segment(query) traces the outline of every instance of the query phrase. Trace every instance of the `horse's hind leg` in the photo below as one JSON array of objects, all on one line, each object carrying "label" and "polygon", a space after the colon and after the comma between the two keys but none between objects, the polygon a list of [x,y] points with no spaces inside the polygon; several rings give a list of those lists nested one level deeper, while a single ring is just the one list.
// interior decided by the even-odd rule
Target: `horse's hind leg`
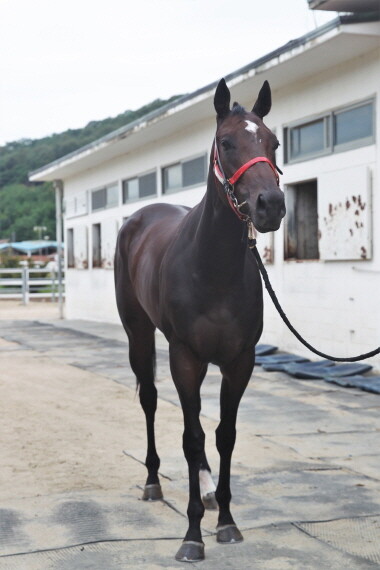
[{"label": "horse's hind leg", "polygon": [[147,434],[147,454],[145,463],[148,473],[143,495],[143,500],[158,500],[163,498],[163,496],[158,475],[158,471],[160,464],[160,460],[156,450],[155,439],[155,429],[154,425],[157,406],[157,390],[154,383],[155,377],[155,348],[154,327],[150,321],[144,323],[144,328],[140,326],[139,330],[129,334],[129,356],[132,369],[135,373],[139,388],[139,396],[141,405],[145,414]]},{"label": "horse's hind leg", "polygon": [[155,327],[136,300],[131,298],[124,304],[118,303],[119,312],[124,327],[127,333],[129,341],[129,358],[132,369],[136,377],[140,402],[145,414],[147,434],[147,454],[145,463],[148,473],[143,495],[143,500],[158,500],[163,498],[158,475],[160,460],[156,450],[154,425],[157,406],[157,391],[155,385]]},{"label": "horse's hind leg", "polygon": [[138,225],[127,222],[120,231],[115,256],[115,289],[117,306],[121,321],[129,339],[129,358],[132,369],[136,377],[139,394],[140,402],[145,414],[147,434],[147,448],[146,465],[148,473],[143,496],[143,500],[156,500],[163,498],[158,476],[158,471],[160,464],[160,460],[156,450],[154,424],[157,405],[157,391],[155,385],[155,367],[156,363],[155,344],[155,327],[136,297],[130,278],[128,266],[128,251],[130,242]]}]

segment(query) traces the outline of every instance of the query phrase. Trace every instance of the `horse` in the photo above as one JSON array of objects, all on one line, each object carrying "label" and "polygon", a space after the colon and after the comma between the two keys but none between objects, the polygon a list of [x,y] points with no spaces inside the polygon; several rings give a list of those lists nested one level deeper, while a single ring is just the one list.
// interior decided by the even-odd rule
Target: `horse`
[{"label": "horse", "polygon": [[[285,214],[284,195],[279,185],[275,155],[279,143],[274,133],[264,124],[263,119],[271,109],[272,102],[270,84],[265,81],[250,112],[236,102],[230,107],[230,92],[223,78],[218,84],[214,96],[217,127],[211,151],[206,194],[195,208],[158,203],[141,208],[128,218],[120,230],[117,241],[115,257],[115,284],[118,313],[129,340],[129,360],[139,388],[139,399],[145,415],[147,432],[147,447],[146,466],[148,474],[143,493],[143,500],[158,500],[163,498],[158,475],[160,460],[156,450],[154,426],[157,398],[155,383],[155,328],[161,330],[168,341],[171,374],[179,396],[184,418],[183,447],[189,474],[188,530],[175,558],[180,561],[197,562],[205,557],[200,525],[206,507],[214,507],[215,500],[219,511],[216,533],[217,541],[224,544],[240,542],[243,538],[231,514],[230,467],[236,436],[236,420],[239,403],[253,371],[255,359],[255,347],[261,335],[263,326],[263,298],[260,274],[249,244],[256,231],[264,233],[278,229]],[[210,362],[217,365],[221,371],[220,422],[216,430],[216,444],[220,457],[219,479],[215,489],[205,451],[205,436],[199,417],[201,408],[200,389]]]}]

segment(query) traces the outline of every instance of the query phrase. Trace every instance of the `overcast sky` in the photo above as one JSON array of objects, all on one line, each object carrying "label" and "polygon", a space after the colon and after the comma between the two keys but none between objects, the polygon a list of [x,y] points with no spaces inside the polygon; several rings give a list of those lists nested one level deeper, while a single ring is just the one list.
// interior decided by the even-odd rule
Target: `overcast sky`
[{"label": "overcast sky", "polygon": [[24,138],[39,138],[53,133],[84,126],[90,121],[116,115],[128,109],[135,109],[157,98],[167,98],[174,94],[191,92],[229,73],[335,17],[336,13],[310,11],[306,0],[144,0],[0,0],[0,144]]}]

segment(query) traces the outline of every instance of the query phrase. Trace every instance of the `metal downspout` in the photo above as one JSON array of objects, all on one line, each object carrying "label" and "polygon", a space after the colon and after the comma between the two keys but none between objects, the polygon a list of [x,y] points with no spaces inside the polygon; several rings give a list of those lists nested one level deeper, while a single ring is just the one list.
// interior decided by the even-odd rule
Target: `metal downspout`
[{"label": "metal downspout", "polygon": [[56,238],[57,242],[58,282],[58,294],[59,316],[60,320],[64,318],[63,313],[63,274],[62,270],[63,264],[63,249],[62,245],[63,227],[62,213],[63,193],[63,184],[61,180],[55,180],[54,182],[56,206]]}]

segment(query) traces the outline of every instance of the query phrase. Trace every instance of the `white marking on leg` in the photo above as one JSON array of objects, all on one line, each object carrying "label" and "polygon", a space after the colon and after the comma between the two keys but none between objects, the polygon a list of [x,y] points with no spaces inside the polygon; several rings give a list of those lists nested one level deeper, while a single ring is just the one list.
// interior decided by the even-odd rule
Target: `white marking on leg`
[{"label": "white marking on leg", "polygon": [[251,121],[247,120],[245,120],[246,125],[245,130],[246,130],[256,135],[256,139],[257,137],[257,132],[259,128],[259,126],[255,123]]},{"label": "white marking on leg", "polygon": [[204,497],[210,493],[215,492],[216,488],[210,473],[208,470],[201,469],[199,472],[199,477],[200,487],[201,497]]}]

